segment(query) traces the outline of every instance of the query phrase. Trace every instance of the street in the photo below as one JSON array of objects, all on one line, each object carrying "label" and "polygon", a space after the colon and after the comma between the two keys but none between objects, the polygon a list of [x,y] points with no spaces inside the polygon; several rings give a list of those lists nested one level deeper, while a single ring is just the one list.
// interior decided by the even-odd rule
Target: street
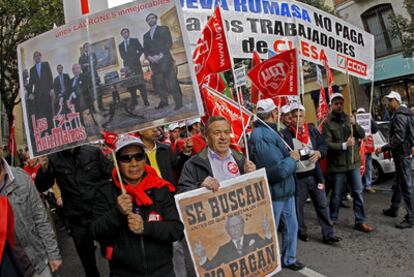
[{"label": "street", "polygon": [[[333,276],[337,277],[346,276],[380,276],[409,277],[413,276],[414,262],[414,229],[399,230],[394,227],[395,223],[399,222],[401,218],[390,218],[382,215],[382,209],[388,207],[391,195],[390,189],[393,179],[389,177],[376,186],[377,192],[372,194],[364,193],[367,223],[373,225],[376,230],[369,234],[362,233],[353,229],[354,220],[353,209],[341,208],[338,222],[335,226],[338,234],[343,240],[336,246],[330,246],[322,243],[320,230],[312,204],[306,204],[306,222],[311,240],[307,242],[298,241],[298,260],[306,264],[307,268],[299,272],[284,270],[276,276],[313,276]],[[83,276],[82,268],[71,238],[64,232],[59,232],[59,244],[63,257],[63,266],[55,276],[68,277]],[[102,276],[109,276],[109,268],[97,250],[99,265]],[[400,216],[405,215],[401,209]]]}]

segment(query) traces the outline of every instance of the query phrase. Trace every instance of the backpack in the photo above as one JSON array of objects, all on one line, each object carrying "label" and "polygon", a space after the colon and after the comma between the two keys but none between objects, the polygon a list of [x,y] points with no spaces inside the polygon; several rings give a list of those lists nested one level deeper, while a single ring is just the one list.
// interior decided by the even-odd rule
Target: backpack
[{"label": "backpack", "polygon": [[411,147],[414,147],[414,117],[412,114],[408,119],[408,130],[409,132],[407,133],[408,139],[409,142]]}]

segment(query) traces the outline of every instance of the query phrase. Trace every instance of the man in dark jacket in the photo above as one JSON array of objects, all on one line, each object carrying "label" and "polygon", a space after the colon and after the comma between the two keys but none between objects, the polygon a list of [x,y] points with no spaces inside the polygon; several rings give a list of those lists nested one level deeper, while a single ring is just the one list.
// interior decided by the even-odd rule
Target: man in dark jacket
[{"label": "man in dark jacket", "polygon": [[178,153],[177,156],[173,153],[170,146],[158,142],[158,132],[157,128],[153,127],[139,132],[138,133],[145,146],[145,150],[147,157],[147,163],[154,168],[161,178],[166,180],[175,185],[177,185],[177,181],[176,176],[179,176],[182,168],[184,164],[191,156],[191,149],[187,149],[187,144],[184,145],[183,151]]},{"label": "man in dark jacket", "polygon": [[366,232],[371,232],[375,229],[365,223],[365,216],[362,184],[360,171],[361,161],[357,140],[365,137],[364,129],[357,124],[354,116],[350,117],[344,113],[343,105],[345,101],[341,93],[335,93],[330,97],[331,108],[331,112],[326,120],[323,124],[323,135],[328,146],[327,163],[327,173],[332,175],[333,185],[333,189],[330,206],[331,220],[335,222],[338,218],[339,210],[341,204],[342,196],[345,190],[347,181],[352,185],[354,204],[355,223],[354,228],[359,231]]},{"label": "man in dark jacket", "polygon": [[[206,135],[208,139],[208,146],[199,153],[191,157],[184,165],[177,187],[177,193],[193,190],[202,187],[215,191],[219,189],[219,182],[224,181],[249,172],[256,170],[255,165],[250,161],[246,161],[245,157],[240,153],[230,149],[230,143],[231,125],[224,117],[218,116],[214,116],[209,119],[206,128]],[[188,250],[184,250],[186,271],[187,276],[196,276]],[[184,244],[183,248],[186,249],[185,243],[181,242]]]},{"label": "man in dark jacket", "polygon": [[257,116],[263,121],[255,121],[255,127],[251,135],[249,147],[251,160],[256,164],[258,168],[266,168],[266,171],[271,193],[274,215],[277,226],[280,225],[281,220],[283,220],[282,241],[282,267],[297,271],[302,269],[306,266],[296,260],[298,223],[297,222],[295,204],[295,182],[296,162],[300,157],[297,151],[288,152],[279,134],[276,130],[277,114],[276,107],[272,99],[263,99],[258,102],[257,107]]},{"label": "man in dark jacket", "polygon": [[52,187],[56,181],[62,193],[63,206],[64,212],[72,232],[72,236],[77,251],[87,276],[100,276],[96,265],[95,250],[94,242],[89,232],[89,226],[92,219],[93,211],[93,207],[91,204],[94,200],[97,191],[101,186],[110,181],[113,166],[112,162],[105,157],[99,148],[87,145],[86,145],[63,151],[39,158],[41,168],[38,172],[36,178],[36,186],[39,191],[44,191]]},{"label": "man in dark jacket", "polygon": [[99,189],[94,203],[94,219],[90,227],[93,238],[99,241],[105,258],[109,260],[111,276],[128,277],[156,277],[161,276],[170,277],[174,276],[172,257],[172,244],[183,237],[183,225],[180,221],[175,205],[173,193],[176,189],[172,184],[158,176],[154,169],[146,165],[144,145],[138,138],[128,134],[120,137],[116,144],[116,153],[119,169],[124,186],[123,188],[114,168],[112,173],[113,182],[107,183]]},{"label": "man in dark jacket", "polygon": [[317,129],[312,125],[305,123],[305,108],[301,105],[295,104],[291,106],[292,122],[282,133],[286,141],[293,150],[298,150],[301,155],[301,162],[297,162],[297,167],[296,174],[297,178],[296,195],[296,209],[299,228],[298,238],[305,242],[309,240],[304,218],[304,207],[308,194],[311,198],[322,230],[322,234],[323,242],[327,244],[333,244],[338,242],[342,239],[337,236],[330,218],[328,202],[326,196],[324,179],[320,164],[319,159],[325,157],[327,153],[327,146],[323,138]]},{"label": "man in dark jacket", "polygon": [[[91,51],[91,47],[89,42],[85,42],[83,46],[83,51],[80,57],[79,56],[78,62],[81,66],[83,74],[88,82],[87,83],[87,87],[89,91],[89,95],[95,100],[94,93],[96,86],[100,84],[100,78],[97,71],[97,66],[98,62],[97,57],[95,53]],[[104,109],[103,104],[102,95],[98,95],[97,98],[98,106],[99,110],[103,111]]]},{"label": "man in dark jacket", "polygon": [[131,94],[131,106],[135,106],[138,103],[136,94],[136,90],[139,89],[143,101],[145,106],[149,106],[146,87],[144,81],[144,77],[140,59],[144,51],[143,47],[137,38],[130,38],[130,30],[127,28],[123,28],[121,31],[121,36],[123,37],[123,41],[119,44],[118,48],[125,67],[127,68],[127,75],[136,77],[137,85],[132,87],[128,88]]},{"label": "man in dark jacket", "polygon": [[70,92],[70,79],[69,74],[65,73],[63,73],[63,67],[60,63],[57,67],[57,69],[58,75],[56,76],[54,80],[53,85],[54,92],[56,96],[56,100],[54,104],[55,106],[55,110],[57,111],[56,107],[58,107],[59,102],[64,99],[66,99]]},{"label": "man in dark jacket", "polygon": [[404,221],[396,225],[397,228],[411,228],[414,223],[414,187],[412,182],[411,169],[412,154],[411,150],[412,146],[412,137],[414,135],[411,131],[414,118],[413,115],[409,109],[401,105],[401,96],[396,92],[393,91],[386,96],[389,102],[389,106],[393,112],[390,125],[389,143],[377,149],[375,153],[380,153],[384,151],[391,151],[394,160],[396,171],[396,176],[393,196],[391,202],[391,208],[382,211],[385,215],[395,217],[398,215],[398,211],[402,196],[406,205],[407,211]]},{"label": "man in dark jacket", "polygon": [[153,13],[149,13],[146,18],[146,21],[150,28],[150,30],[144,34],[143,41],[144,52],[147,60],[149,61],[152,72],[153,72],[152,81],[155,91],[159,94],[160,102],[156,109],[159,109],[168,106],[168,96],[172,94],[175,104],[175,110],[180,109],[183,105],[182,92],[177,77],[177,72],[176,65],[170,50],[173,44],[171,33],[168,26],[161,26],[157,25],[158,16]]}]

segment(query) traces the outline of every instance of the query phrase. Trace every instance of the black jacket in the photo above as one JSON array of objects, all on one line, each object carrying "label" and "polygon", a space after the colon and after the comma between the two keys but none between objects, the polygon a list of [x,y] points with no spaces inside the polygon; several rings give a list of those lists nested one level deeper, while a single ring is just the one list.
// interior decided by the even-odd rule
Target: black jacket
[{"label": "black jacket", "polygon": [[[120,189],[111,183],[100,188],[98,192],[94,206],[94,219],[90,227],[92,237],[100,243],[103,254],[105,256],[107,247],[113,247],[110,263],[111,274],[118,276],[131,276],[161,277],[166,276],[173,271],[173,265],[172,261],[173,253],[172,242],[179,240],[183,237],[183,225],[180,221],[175,205],[173,194],[169,192],[168,187],[163,187],[159,189],[151,189],[146,191],[149,197],[153,200],[154,204],[150,206],[143,206],[139,207],[139,212],[144,220],[144,231],[143,235],[137,235],[129,230],[126,216],[122,215],[117,206],[117,198],[121,193]],[[164,220],[148,222],[148,217],[151,212],[157,212]],[[137,207],[134,200],[133,201],[135,210]]]},{"label": "black jacket", "polygon": [[127,50],[125,50],[125,44],[124,39],[118,46],[118,47],[121,57],[123,60],[124,66],[129,68],[135,72],[142,74],[143,71],[141,65],[140,59],[141,55],[145,52],[141,44],[137,38],[129,38],[129,44],[127,48]]},{"label": "black jacket", "polygon": [[97,189],[106,183],[111,182],[111,176],[113,163],[105,157],[99,148],[93,146],[85,145],[71,150],[67,150],[49,155],[49,167],[45,173],[41,168],[38,172],[35,181],[38,191],[45,191],[53,186],[56,181],[62,193],[63,207],[65,214],[72,222],[77,221],[81,224],[88,225],[92,216],[92,207],[91,203],[94,199]]},{"label": "black jacket", "polygon": [[[308,124],[309,131],[309,135],[312,145],[312,149],[320,151],[322,159],[327,155],[328,149],[327,145],[323,137],[316,128],[312,124]],[[317,183],[324,183],[324,179],[322,170],[320,164],[319,159],[315,166],[315,169],[310,173],[314,174]],[[285,140],[292,149],[294,148],[293,141],[294,134],[287,128],[281,132]],[[298,173],[295,175],[299,178],[304,177],[308,175],[307,171],[306,173]]]},{"label": "black jacket", "polygon": [[71,80],[68,74],[64,73],[62,74],[63,80],[63,85],[64,87],[62,88],[59,75],[56,76],[53,83],[53,88],[55,93],[58,97],[62,97],[66,98],[67,97],[65,96],[70,94],[71,86]]},{"label": "black jacket", "polygon": [[401,106],[393,113],[390,123],[389,143],[381,148],[384,151],[391,151],[393,156],[397,158],[402,157],[407,157],[411,155],[411,145],[409,137],[414,134],[411,134],[409,124],[410,124],[410,120],[414,120],[413,115],[409,109],[405,107]]},{"label": "black jacket", "polygon": [[168,26],[157,26],[154,33],[152,40],[150,36],[150,31],[146,32],[143,37],[143,45],[145,57],[161,54],[162,52],[163,56],[158,63],[150,63],[150,66],[154,73],[166,72],[169,73],[168,71],[172,70],[171,66],[173,65],[173,58],[170,52],[170,48],[172,47],[173,43],[171,33]]},{"label": "black jacket", "polygon": [[[187,156],[181,153],[176,157],[172,151],[171,146],[163,144],[157,142],[156,157],[157,162],[163,179],[164,179],[176,186],[177,184],[177,178],[180,174],[184,163],[192,156]],[[147,159],[147,164],[151,166],[149,159]]]}]

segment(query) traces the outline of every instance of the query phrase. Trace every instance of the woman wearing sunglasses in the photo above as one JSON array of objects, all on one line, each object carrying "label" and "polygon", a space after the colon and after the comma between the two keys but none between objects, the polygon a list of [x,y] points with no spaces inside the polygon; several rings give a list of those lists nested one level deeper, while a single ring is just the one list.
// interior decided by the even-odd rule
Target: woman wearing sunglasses
[{"label": "woman wearing sunglasses", "polygon": [[94,205],[94,218],[91,228],[91,233],[94,239],[99,241],[103,254],[109,261],[111,276],[115,277],[122,276],[174,276],[172,257],[172,243],[183,238],[183,226],[179,219],[175,206],[173,194],[176,190],[173,185],[159,177],[153,168],[147,165],[144,146],[141,140],[131,135],[124,135],[119,138],[115,146],[117,160],[126,193],[122,193],[120,181],[114,168],[112,176],[112,183],[103,186],[98,193]]}]

